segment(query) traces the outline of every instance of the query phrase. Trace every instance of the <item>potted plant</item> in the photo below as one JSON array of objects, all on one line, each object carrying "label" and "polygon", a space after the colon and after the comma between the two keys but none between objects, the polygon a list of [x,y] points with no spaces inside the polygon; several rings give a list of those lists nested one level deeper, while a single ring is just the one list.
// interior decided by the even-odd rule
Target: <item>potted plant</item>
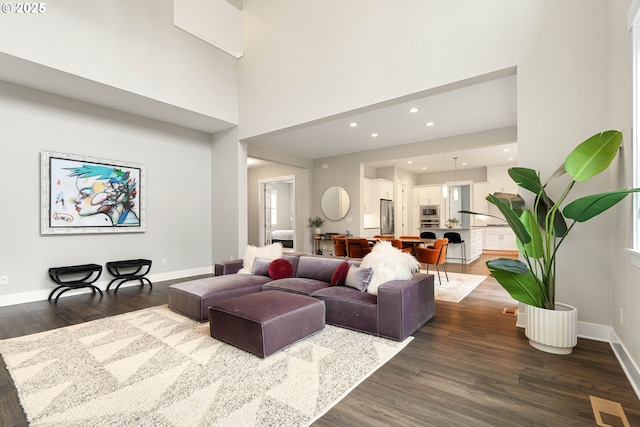
[{"label": "potted plant", "polygon": [[446,220],[446,224],[448,228],[456,228],[459,223],[460,222],[458,218],[450,218]]},{"label": "potted plant", "polygon": [[321,228],[320,228],[324,222],[324,220],[318,216],[314,217],[316,218],[309,218],[308,221],[308,227],[311,228],[315,228],[315,232],[316,234],[320,234],[321,232]]},{"label": "potted plant", "polygon": [[[514,167],[509,169],[508,174],[520,187],[533,193],[534,197],[532,206],[527,207],[524,200],[516,194],[494,193],[485,199],[497,207],[515,234],[522,261],[503,258],[488,261],[487,265],[491,274],[514,299],[525,304],[526,320],[525,332],[532,346],[544,351],[567,355],[577,343],[577,312],[575,308],[555,302],[557,251],[575,225],[593,218],[616,204],[632,192],[639,192],[639,188],[618,190],[586,196],[568,202],[568,197],[575,184],[585,181],[607,169],[615,157],[622,142],[622,134],[617,131],[608,131],[592,136],[573,149],[555,173],[543,184],[538,173],[530,168]],[[571,179],[558,197],[547,195],[547,183],[567,173]],[[548,316],[557,316],[561,319],[544,320]],[[553,336],[544,337],[545,330]],[[469,210],[461,213],[478,214]]]}]

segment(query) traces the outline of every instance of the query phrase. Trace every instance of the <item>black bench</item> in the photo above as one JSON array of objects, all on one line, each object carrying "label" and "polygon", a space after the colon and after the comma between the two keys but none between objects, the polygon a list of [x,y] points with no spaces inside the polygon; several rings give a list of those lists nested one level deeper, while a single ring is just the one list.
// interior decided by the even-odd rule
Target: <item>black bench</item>
[{"label": "black bench", "polygon": [[145,280],[152,289],[152,283],[148,278],[144,277],[150,270],[153,261],[146,259],[133,259],[131,260],[127,260],[107,262],[106,267],[110,274],[114,276],[107,286],[107,292],[113,283],[120,280],[114,289],[114,293],[117,293],[119,287],[125,282],[135,280],[140,280],[141,285],[144,286]]},{"label": "black bench", "polygon": [[102,272],[102,266],[95,264],[85,264],[81,265],[49,268],[49,275],[52,280],[59,285],[51,292],[48,298],[50,300],[57,291],[60,290],[56,297],[54,302],[57,304],[59,296],[70,289],[91,288],[94,295],[96,290],[103,296],[102,291],[93,284],[100,276]]}]

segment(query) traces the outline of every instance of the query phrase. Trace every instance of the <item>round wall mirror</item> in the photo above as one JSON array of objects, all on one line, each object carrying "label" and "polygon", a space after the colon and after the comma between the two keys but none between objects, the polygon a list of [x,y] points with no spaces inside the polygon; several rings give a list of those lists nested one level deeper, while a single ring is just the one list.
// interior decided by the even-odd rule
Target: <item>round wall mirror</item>
[{"label": "round wall mirror", "polygon": [[349,211],[350,205],[350,198],[346,190],[339,186],[334,186],[327,189],[322,196],[321,207],[324,214],[328,219],[335,221],[343,219]]}]

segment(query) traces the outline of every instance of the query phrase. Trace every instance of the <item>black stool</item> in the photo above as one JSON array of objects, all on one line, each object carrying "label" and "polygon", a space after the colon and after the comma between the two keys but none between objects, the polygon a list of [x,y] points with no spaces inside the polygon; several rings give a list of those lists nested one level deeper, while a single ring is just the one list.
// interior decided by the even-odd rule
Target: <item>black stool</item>
[{"label": "black stool", "polygon": [[[48,298],[50,300],[57,291],[61,290],[55,298],[56,305],[59,297],[65,292],[72,289],[78,289],[87,287],[92,289],[94,295],[96,290],[103,296],[102,291],[93,284],[100,276],[102,272],[102,266],[95,264],[87,264],[81,265],[49,268],[48,272],[51,279],[58,285],[50,294]],[[63,275],[68,277],[63,279]]]},{"label": "black stool", "polygon": [[115,277],[109,283],[106,290],[108,291],[113,283],[119,280],[121,281],[115,287],[114,293],[117,293],[119,287],[125,282],[133,280],[139,280],[141,285],[144,286],[145,280],[152,289],[152,283],[148,278],[144,277],[150,270],[153,261],[146,259],[133,259],[131,260],[127,260],[107,262],[106,267],[110,274]]},{"label": "black stool", "polygon": [[[466,266],[466,256],[465,241],[461,239],[461,235],[456,232],[445,232],[443,237],[449,239],[449,246],[452,244],[461,244],[461,258],[450,258],[453,259],[461,259]],[[449,251],[448,250],[446,256],[449,260]]]}]

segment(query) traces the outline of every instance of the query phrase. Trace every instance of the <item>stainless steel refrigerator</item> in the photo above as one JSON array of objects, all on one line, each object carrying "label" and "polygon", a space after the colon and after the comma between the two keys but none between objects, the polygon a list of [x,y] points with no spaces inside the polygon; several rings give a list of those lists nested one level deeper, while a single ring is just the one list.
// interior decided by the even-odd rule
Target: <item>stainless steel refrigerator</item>
[{"label": "stainless steel refrigerator", "polygon": [[381,199],[380,204],[380,234],[382,235],[389,234],[394,235],[394,209],[393,200]]}]

